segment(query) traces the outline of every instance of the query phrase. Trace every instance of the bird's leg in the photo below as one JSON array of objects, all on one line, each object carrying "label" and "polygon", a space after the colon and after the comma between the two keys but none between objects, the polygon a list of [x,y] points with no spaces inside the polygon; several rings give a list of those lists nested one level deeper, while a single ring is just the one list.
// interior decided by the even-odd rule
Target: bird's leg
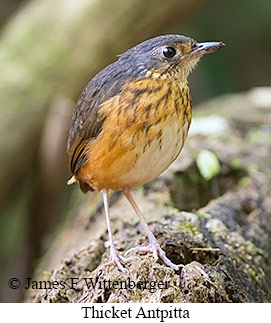
[{"label": "bird's leg", "polygon": [[142,212],[141,212],[132,195],[130,189],[126,189],[123,191],[125,196],[129,202],[132,206],[140,220],[141,223],[147,235],[148,239],[150,243],[148,246],[139,246],[129,249],[125,254],[125,255],[133,251],[136,252],[152,252],[155,259],[157,260],[159,254],[160,258],[164,261],[164,263],[175,270],[180,270],[178,269],[184,266],[182,264],[178,265],[172,263],[170,259],[168,259],[164,251],[163,251],[154,235],[149,228],[146,222],[143,217]]},{"label": "bird's leg", "polygon": [[126,258],[121,256],[117,250],[114,243],[113,238],[111,226],[111,222],[109,212],[108,190],[108,189],[102,189],[101,192],[103,196],[104,207],[105,211],[108,233],[110,245],[110,261],[103,266],[108,266],[116,264],[119,270],[123,272],[123,273],[127,273],[128,271],[129,270],[125,269],[121,263],[126,263],[130,261],[135,259],[137,257],[132,257]]}]

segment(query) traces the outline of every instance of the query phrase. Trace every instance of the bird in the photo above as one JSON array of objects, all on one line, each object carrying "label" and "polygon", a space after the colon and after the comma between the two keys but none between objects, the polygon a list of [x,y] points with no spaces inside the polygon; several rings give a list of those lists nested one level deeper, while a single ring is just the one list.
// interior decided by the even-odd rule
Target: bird
[{"label": "bird", "polygon": [[[122,272],[126,273],[125,263],[135,260],[135,256],[125,257],[131,253],[151,253],[156,261],[159,258],[168,266],[178,271],[184,264],[175,264],[168,258],[144,219],[142,212],[133,197],[132,190],[154,179],[166,170],[180,154],[186,139],[191,121],[191,96],[188,81],[189,74],[204,54],[211,53],[224,46],[224,42],[197,42],[189,37],[176,34],[169,34],[155,37],[142,42],[118,56],[117,60],[106,67],[94,76],[84,88],[75,106],[68,138],[67,149],[72,176],[67,184],[78,183],[83,193],[90,191],[100,191],[102,194],[110,246],[110,259],[104,266],[115,265]],[[129,250],[122,256],[115,246],[111,225],[108,194],[109,190],[122,191],[137,215],[149,241],[148,246],[137,246]]]}]

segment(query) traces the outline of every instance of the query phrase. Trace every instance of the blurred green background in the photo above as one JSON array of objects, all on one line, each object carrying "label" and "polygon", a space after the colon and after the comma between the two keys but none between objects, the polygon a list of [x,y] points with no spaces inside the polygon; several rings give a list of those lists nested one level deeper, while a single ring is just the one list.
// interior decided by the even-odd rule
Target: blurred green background
[{"label": "blurred green background", "polygon": [[160,34],[175,33],[187,35],[199,41],[224,41],[227,46],[220,51],[210,56],[204,57],[190,78],[194,106],[198,103],[222,94],[248,90],[256,86],[268,86],[271,82],[271,1],[236,0],[173,0],[165,1],[157,0],[145,1],[103,0],[97,1],[77,0],[39,0],[33,1],[1,0],[0,29],[0,155],[1,182],[0,187],[0,295],[1,301],[20,301],[23,296],[22,290],[15,291],[8,288],[7,282],[10,277],[31,277],[31,273],[42,253],[50,242],[51,235],[58,223],[64,219],[73,205],[83,198],[76,187],[66,187],[66,181],[70,176],[65,148],[68,130],[74,104],[86,82],[99,70],[116,59],[116,55],[143,40]]}]

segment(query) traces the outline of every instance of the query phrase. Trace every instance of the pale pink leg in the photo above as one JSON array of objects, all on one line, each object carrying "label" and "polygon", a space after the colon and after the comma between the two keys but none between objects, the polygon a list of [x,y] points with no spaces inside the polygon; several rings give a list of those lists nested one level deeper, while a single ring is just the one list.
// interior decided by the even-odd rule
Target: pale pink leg
[{"label": "pale pink leg", "polygon": [[155,259],[158,260],[158,254],[163,261],[164,261],[164,263],[175,270],[180,270],[178,269],[184,266],[182,264],[178,265],[172,263],[170,259],[168,259],[165,253],[160,246],[157,240],[149,228],[145,220],[144,219],[142,214],[131,193],[130,189],[125,189],[123,192],[129,202],[132,206],[140,220],[141,223],[147,235],[148,239],[150,243],[148,246],[139,246],[132,248],[125,253],[125,255],[133,251],[136,252],[152,252]]},{"label": "pale pink leg", "polygon": [[133,260],[137,258],[138,257],[132,257],[126,258],[121,256],[117,250],[114,243],[113,238],[111,227],[111,222],[109,212],[108,189],[102,189],[101,192],[103,196],[104,207],[105,211],[108,233],[110,245],[110,261],[103,266],[117,265],[118,269],[124,273],[127,273],[128,271],[129,270],[125,269],[121,263],[126,263]]}]

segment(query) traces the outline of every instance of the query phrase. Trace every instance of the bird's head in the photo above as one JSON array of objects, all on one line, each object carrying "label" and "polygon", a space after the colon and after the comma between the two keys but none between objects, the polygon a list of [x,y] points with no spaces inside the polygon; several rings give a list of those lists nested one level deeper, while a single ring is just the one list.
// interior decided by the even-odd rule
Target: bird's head
[{"label": "bird's head", "polygon": [[171,77],[176,77],[182,81],[186,81],[187,77],[199,60],[204,54],[211,53],[224,46],[224,43],[220,42],[197,42],[189,37],[178,35],[163,35],[147,40],[132,48],[120,56],[120,61],[126,70],[134,76],[139,78],[149,76],[165,79]]}]

